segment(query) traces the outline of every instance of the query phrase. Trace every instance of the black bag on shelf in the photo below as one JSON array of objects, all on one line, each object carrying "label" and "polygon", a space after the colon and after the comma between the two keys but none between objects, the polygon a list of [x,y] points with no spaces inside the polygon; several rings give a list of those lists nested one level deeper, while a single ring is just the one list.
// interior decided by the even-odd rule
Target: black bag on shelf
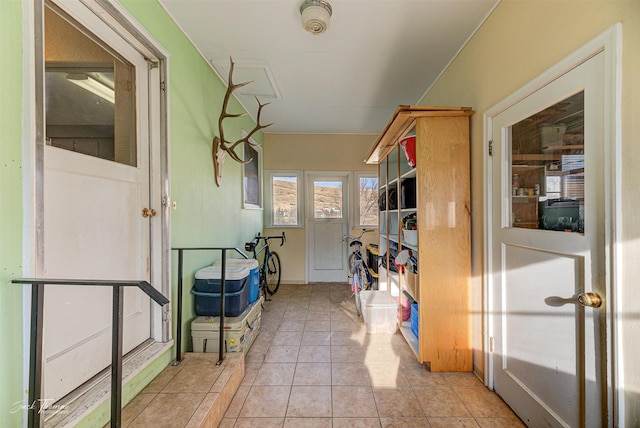
[{"label": "black bag on shelf", "polygon": [[394,210],[398,209],[397,202],[397,187],[392,187],[390,188],[389,189],[389,194],[388,209],[390,210]]},{"label": "black bag on shelf", "polygon": [[383,192],[379,195],[379,210],[381,211],[385,211],[386,209],[386,194],[387,193]]},{"label": "black bag on shelf", "polygon": [[412,177],[403,180],[401,184],[401,209],[416,208],[416,178]]}]

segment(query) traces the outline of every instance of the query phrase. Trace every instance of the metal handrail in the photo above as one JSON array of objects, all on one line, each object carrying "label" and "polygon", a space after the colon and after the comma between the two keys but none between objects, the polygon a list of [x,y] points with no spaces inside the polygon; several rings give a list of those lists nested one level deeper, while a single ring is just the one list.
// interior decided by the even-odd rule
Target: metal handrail
[{"label": "metal handrail", "polygon": [[109,286],[113,288],[112,325],[112,353],[111,376],[111,427],[117,427],[121,426],[122,384],[122,358],[123,346],[122,342],[123,324],[123,311],[124,293],[121,293],[121,287],[137,287],[162,307],[170,301],[146,281],[106,280],[60,279],[28,278],[21,278],[10,281],[16,284],[32,284],[31,307],[29,381],[28,425],[30,428],[39,427],[41,423],[42,387],[42,368],[43,354],[42,350],[43,330],[44,286],[49,285]]},{"label": "metal handrail", "polygon": [[224,334],[225,290],[226,262],[226,254],[228,250],[232,250],[243,256],[243,258],[248,259],[247,255],[237,248],[233,247],[176,247],[171,249],[178,252],[178,282],[177,305],[176,357],[173,365],[176,366],[182,361],[181,342],[182,338],[182,307],[183,285],[183,255],[184,251],[221,251],[222,253],[220,307],[219,344],[219,353],[217,365],[220,365],[224,359]]}]

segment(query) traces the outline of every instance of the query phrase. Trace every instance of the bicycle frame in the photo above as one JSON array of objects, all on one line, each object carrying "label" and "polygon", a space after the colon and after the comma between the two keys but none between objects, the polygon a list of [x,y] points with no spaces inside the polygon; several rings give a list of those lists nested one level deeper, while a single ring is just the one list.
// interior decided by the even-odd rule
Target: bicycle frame
[{"label": "bicycle frame", "polygon": [[[267,283],[267,274],[269,258],[272,253],[269,246],[269,240],[274,239],[280,239],[281,241],[280,247],[287,240],[283,231],[282,235],[276,236],[261,236],[259,232],[251,242],[245,243],[245,250],[253,253],[253,258],[259,262],[258,255],[264,252],[264,256],[261,264],[259,264],[259,273],[260,287],[264,293],[265,301],[270,300],[267,295],[266,285]],[[264,241],[264,245],[257,249],[260,240]]]},{"label": "bicycle frame", "polygon": [[366,276],[367,284],[371,284],[372,280],[367,264],[363,256],[361,251],[362,243],[359,239],[366,233],[373,230],[367,229],[362,229],[362,232],[357,237],[351,236],[344,236],[342,240],[348,241],[349,246],[354,247],[349,256],[353,255],[355,258],[355,262],[352,271],[348,274],[352,275],[357,268],[358,262],[362,263]]},{"label": "bicycle frame", "polygon": [[361,314],[361,309],[360,292],[363,290],[368,289],[371,284],[372,280],[369,270],[360,250],[362,243],[360,239],[364,233],[371,231],[363,228],[359,236],[355,237],[351,236],[344,236],[343,240],[348,242],[350,247],[352,247],[352,251],[349,255],[348,260],[350,267],[351,286],[355,300],[356,312],[359,317]]}]

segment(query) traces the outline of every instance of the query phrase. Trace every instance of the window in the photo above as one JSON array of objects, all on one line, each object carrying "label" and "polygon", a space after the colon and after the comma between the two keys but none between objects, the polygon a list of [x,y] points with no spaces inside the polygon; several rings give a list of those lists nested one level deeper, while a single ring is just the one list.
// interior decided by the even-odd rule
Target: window
[{"label": "window", "polygon": [[262,151],[260,146],[244,143],[244,160],[249,162],[243,165],[243,208],[262,208],[262,185],[261,181],[262,175]]},{"label": "window", "polygon": [[73,19],[61,11],[55,11],[47,7],[45,11],[47,34],[45,41],[45,100],[46,144],[51,146],[132,166],[137,166],[136,116],[136,67],[121,55],[108,48],[107,44],[76,24],[72,24]]},{"label": "window", "polygon": [[584,105],[584,91],[581,91],[511,126],[511,177],[512,181],[511,196],[511,226],[518,228],[542,229],[566,232],[584,233],[585,177],[586,173],[584,165],[585,148]]},{"label": "window", "polygon": [[273,171],[268,173],[269,187],[267,194],[269,199],[270,217],[267,221],[271,226],[302,226],[302,199],[303,187],[302,172],[280,171]]},{"label": "window", "polygon": [[355,183],[358,187],[354,193],[357,197],[355,214],[357,217],[355,220],[356,227],[378,227],[378,178],[376,174],[362,173],[357,173]]},{"label": "window", "polygon": [[343,218],[343,208],[342,204],[343,198],[343,182],[335,180],[324,181],[318,180],[319,181],[313,180],[313,218],[316,219],[329,219],[328,218],[339,219]]}]

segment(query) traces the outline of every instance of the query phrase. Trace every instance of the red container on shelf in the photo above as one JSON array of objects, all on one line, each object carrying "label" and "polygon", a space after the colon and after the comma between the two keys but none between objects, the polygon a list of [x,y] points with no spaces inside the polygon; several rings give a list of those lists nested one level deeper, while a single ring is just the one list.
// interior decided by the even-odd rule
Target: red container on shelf
[{"label": "red container on shelf", "polygon": [[404,138],[400,140],[399,144],[403,149],[409,165],[412,168],[416,166],[416,136],[410,136]]}]

